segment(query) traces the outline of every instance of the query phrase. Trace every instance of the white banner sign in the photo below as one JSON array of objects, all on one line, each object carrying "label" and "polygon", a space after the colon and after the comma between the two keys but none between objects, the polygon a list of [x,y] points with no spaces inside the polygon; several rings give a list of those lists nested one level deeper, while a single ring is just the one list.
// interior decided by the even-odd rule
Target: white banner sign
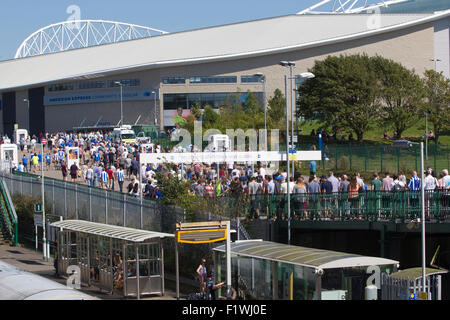
[{"label": "white banner sign", "polygon": [[[267,152],[261,151],[263,152],[218,152],[196,153],[160,153],[140,154],[140,162],[143,164],[155,163],[153,164],[168,163],[182,163],[186,164],[199,163],[232,163],[236,162],[240,163],[245,162],[255,162],[259,161],[270,162],[279,162],[286,161],[286,153],[277,151]],[[319,161],[322,159],[321,151],[299,151],[296,155],[296,161],[310,161],[314,160]]]}]

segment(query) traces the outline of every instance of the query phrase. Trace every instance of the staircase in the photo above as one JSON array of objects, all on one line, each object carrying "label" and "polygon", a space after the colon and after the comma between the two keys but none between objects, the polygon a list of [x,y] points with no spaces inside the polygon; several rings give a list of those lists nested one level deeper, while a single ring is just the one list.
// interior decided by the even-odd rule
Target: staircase
[{"label": "staircase", "polygon": [[18,218],[7,187],[3,180],[0,180],[0,244],[11,244],[17,247],[18,241]]}]

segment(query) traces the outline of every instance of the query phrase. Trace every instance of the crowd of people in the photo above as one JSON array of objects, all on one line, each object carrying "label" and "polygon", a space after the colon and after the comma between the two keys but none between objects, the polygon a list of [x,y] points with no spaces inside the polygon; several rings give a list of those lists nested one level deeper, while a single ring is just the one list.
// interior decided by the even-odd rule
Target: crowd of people
[{"label": "crowd of people", "polygon": [[[139,169],[139,158],[141,153],[165,153],[179,151],[175,149],[164,148],[158,144],[126,144],[109,132],[92,132],[90,133],[64,133],[48,134],[39,138],[33,136],[29,143],[21,141],[22,159],[17,170],[23,172],[38,172],[41,162],[45,162],[44,170],[60,170],[64,181],[70,176],[72,182],[84,182],[90,186],[123,192],[136,196],[142,195],[147,198],[159,199],[163,197],[163,191],[156,177],[158,172],[164,177],[173,176],[186,181],[191,195],[201,197],[213,197],[266,194],[288,194],[287,172],[278,170],[270,173],[264,162],[239,164],[233,163],[215,164],[197,163],[190,165],[143,164]],[[409,180],[403,173],[390,175],[387,171],[381,179],[376,172],[371,181],[364,181],[360,174],[335,176],[332,171],[326,176],[316,176],[316,161],[309,162],[309,175],[302,175],[299,171],[289,178],[289,194],[307,194],[322,193],[333,194],[343,192],[355,194],[368,190],[394,191],[399,190],[420,190],[422,181],[417,172],[412,172]],[[443,170],[438,177],[432,169],[428,167],[424,183],[425,190],[450,189],[450,176],[447,170]],[[74,163],[69,168],[68,161],[74,153],[78,153],[79,164]],[[43,155],[37,146],[40,141],[46,142]],[[28,146],[25,151],[23,146]]]}]

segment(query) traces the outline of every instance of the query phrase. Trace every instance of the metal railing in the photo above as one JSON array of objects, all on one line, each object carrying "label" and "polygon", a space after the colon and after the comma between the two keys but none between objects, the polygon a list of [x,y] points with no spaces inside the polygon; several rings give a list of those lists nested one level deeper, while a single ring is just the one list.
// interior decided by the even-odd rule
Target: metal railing
[{"label": "metal railing", "polygon": [[[407,220],[414,220],[421,217],[421,196],[420,191],[366,191],[358,193],[345,192],[328,194],[324,193],[304,194],[291,194],[291,220],[334,220],[341,221],[354,220],[403,222]],[[219,207],[229,216],[246,216],[253,218],[262,216],[276,220],[285,220],[287,216],[287,194],[269,195],[251,195],[241,194],[240,196],[214,197],[208,198],[208,206],[215,208]],[[426,218],[438,222],[442,222],[450,220],[450,190],[426,190],[425,195],[425,206]]]},{"label": "metal railing", "polygon": [[[323,152],[323,160],[318,163],[317,169],[339,171],[374,171],[383,172],[387,171],[401,173],[399,172],[409,173],[414,170],[419,172],[420,168],[420,145],[412,145],[406,148],[397,147],[393,145],[374,145],[350,143],[334,144],[330,143],[324,145]],[[424,167],[433,167],[437,173],[450,167],[450,145],[428,145],[428,159],[426,157]],[[312,146],[303,144],[296,147],[300,150],[307,150]],[[302,168],[307,169],[307,163],[306,163]]]},{"label": "metal railing", "polygon": [[[164,223],[163,207],[158,202],[146,199],[141,199],[130,195],[59,180],[45,177],[44,181],[45,207],[47,213],[57,216],[62,216],[64,220],[72,219],[89,221],[133,228],[149,230],[161,232],[166,232],[171,223]],[[36,199],[41,199],[41,187],[42,183],[40,177],[27,174],[11,174],[4,172],[0,172],[0,176],[12,194],[28,195]]]},{"label": "metal railing", "polygon": [[[166,206],[158,201],[145,198],[141,199],[127,194],[45,177],[44,186],[46,215],[61,216],[65,220],[72,219],[89,221],[152,231],[173,233],[177,222],[211,221],[230,219],[232,228],[238,232],[240,239],[251,239],[242,225],[231,214],[218,215],[205,211],[197,212],[193,215],[187,215],[184,209],[177,206]],[[42,199],[42,182],[39,176],[16,171],[12,174],[0,171],[0,175],[12,194],[28,195],[36,199]]]},{"label": "metal railing", "polygon": [[[8,189],[4,183],[4,181],[0,179],[0,201],[2,220],[3,222],[9,237],[10,237],[14,246],[17,246],[18,242],[18,218],[13,205]],[[1,230],[1,224],[0,227]]]}]

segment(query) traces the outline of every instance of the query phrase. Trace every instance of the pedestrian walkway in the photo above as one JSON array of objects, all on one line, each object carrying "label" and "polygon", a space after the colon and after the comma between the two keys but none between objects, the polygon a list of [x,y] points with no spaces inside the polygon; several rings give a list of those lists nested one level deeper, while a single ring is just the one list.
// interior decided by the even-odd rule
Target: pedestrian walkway
[{"label": "pedestrian walkway", "polygon": [[[0,245],[0,260],[21,269],[38,275],[59,283],[62,284],[66,284],[66,279],[64,278],[56,277],[52,258],[48,262],[43,260],[43,255],[41,251],[37,251],[23,247],[14,247],[7,245]],[[116,293],[112,294],[105,293],[94,287],[90,287],[82,286],[80,291],[103,300],[124,300],[125,298]],[[171,282],[166,280],[168,282],[168,289],[166,286],[165,295],[164,297],[158,296],[142,297],[141,300],[176,300],[176,295]]]}]

